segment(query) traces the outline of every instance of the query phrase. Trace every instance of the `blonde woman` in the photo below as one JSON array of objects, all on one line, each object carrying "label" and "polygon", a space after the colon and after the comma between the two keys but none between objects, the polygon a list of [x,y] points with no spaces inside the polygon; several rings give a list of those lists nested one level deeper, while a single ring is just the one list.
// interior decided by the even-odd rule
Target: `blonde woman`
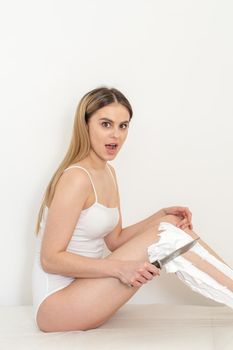
[{"label": "blonde woman", "polygon": [[[48,184],[38,216],[35,260],[33,272],[33,300],[36,323],[40,330],[47,332],[86,330],[98,327],[105,322],[145,284],[159,276],[160,272],[151,262],[198,236],[192,230],[191,213],[188,208],[176,206],[162,209],[140,222],[128,227],[122,228],[120,202],[115,171],[108,163],[116,157],[126,139],[133,112],[128,99],[116,88],[99,87],[85,94],[80,101],[76,112],[72,138],[67,154]],[[166,272],[173,272],[194,290],[221,303],[233,307],[233,272],[216,253],[201,240],[196,246],[166,266]],[[107,257],[103,257],[104,241],[111,253]]]}]

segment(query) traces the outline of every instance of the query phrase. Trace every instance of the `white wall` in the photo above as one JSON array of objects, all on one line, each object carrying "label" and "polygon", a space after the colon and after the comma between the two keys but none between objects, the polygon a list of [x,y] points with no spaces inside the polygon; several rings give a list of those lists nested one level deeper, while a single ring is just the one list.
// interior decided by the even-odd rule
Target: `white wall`
[{"label": "white wall", "polygon": [[[1,124],[1,239],[0,272],[1,278],[0,303],[6,305],[31,304],[31,272],[34,250],[34,226],[43,191],[49,180],[65,153],[70,139],[75,109],[80,98],[88,91],[100,85],[114,86],[126,94],[134,107],[134,114],[127,142],[118,158],[114,162],[119,178],[124,224],[129,225],[166,206],[179,205],[189,206],[193,214],[194,228],[225,260],[228,264],[233,265],[232,251],[233,231],[231,224],[233,191],[232,141],[233,51],[232,36],[233,26],[232,17],[233,5],[231,1],[204,0],[130,1],[88,0],[84,1],[70,0],[13,1],[1,2],[0,17],[1,52],[0,75],[1,102],[0,106]],[[184,303],[210,305],[215,304],[192,292],[175,277],[162,273],[161,277],[141,289],[131,302],[149,303],[153,302]]]}]

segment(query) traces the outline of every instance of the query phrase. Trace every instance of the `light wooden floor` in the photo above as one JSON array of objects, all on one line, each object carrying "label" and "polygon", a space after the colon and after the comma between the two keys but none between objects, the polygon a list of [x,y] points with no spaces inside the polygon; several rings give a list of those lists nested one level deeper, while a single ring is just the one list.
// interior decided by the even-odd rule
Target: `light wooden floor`
[{"label": "light wooden floor", "polygon": [[176,305],[159,304],[145,305],[126,304],[114,315],[112,319],[99,328],[87,331],[83,331],[60,333],[44,333],[38,330],[34,323],[32,310],[32,306],[4,307],[0,307],[0,349],[3,350],[62,350],[87,350],[91,349],[96,350],[138,350],[136,349],[145,350],[155,349],[162,350],[170,350],[174,349],[183,350],[233,350],[233,311],[225,306],[216,306]]}]

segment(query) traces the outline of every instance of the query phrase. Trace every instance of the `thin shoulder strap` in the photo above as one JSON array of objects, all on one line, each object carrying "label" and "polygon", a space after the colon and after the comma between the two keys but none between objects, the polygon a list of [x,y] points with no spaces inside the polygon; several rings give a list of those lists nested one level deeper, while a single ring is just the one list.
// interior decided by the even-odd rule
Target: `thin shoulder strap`
[{"label": "thin shoulder strap", "polygon": [[95,187],[92,179],[90,174],[84,167],[76,165],[72,165],[74,166],[70,166],[64,170],[64,172],[68,170],[68,169],[75,168],[79,168],[85,171],[87,174],[89,178],[92,185],[95,196],[95,200],[97,203],[97,195]]},{"label": "thin shoulder strap", "polygon": [[117,185],[113,174],[111,168],[110,170],[110,166],[107,164],[106,163],[108,170],[109,168],[109,171],[112,177],[114,184],[117,190]]}]

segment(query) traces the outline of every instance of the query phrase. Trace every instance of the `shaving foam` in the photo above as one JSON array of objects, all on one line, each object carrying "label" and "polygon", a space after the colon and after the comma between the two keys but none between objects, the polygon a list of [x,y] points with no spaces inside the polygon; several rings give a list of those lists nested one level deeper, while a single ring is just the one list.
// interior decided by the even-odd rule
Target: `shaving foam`
[{"label": "shaving foam", "polygon": [[[177,277],[181,280],[194,291],[199,293],[209,298],[233,308],[233,294],[227,287],[222,285],[204,271],[202,271],[192,264],[193,263],[180,255],[164,265],[165,271],[168,273],[176,273]],[[165,222],[160,222],[159,231],[158,235],[160,239],[155,243],[148,247],[148,251],[149,261],[152,262],[158,259],[161,259],[194,239],[184,231],[169,223]],[[190,250],[199,255],[203,259],[212,265],[225,275],[233,280],[233,270],[210,253],[200,244],[196,243]]]}]

